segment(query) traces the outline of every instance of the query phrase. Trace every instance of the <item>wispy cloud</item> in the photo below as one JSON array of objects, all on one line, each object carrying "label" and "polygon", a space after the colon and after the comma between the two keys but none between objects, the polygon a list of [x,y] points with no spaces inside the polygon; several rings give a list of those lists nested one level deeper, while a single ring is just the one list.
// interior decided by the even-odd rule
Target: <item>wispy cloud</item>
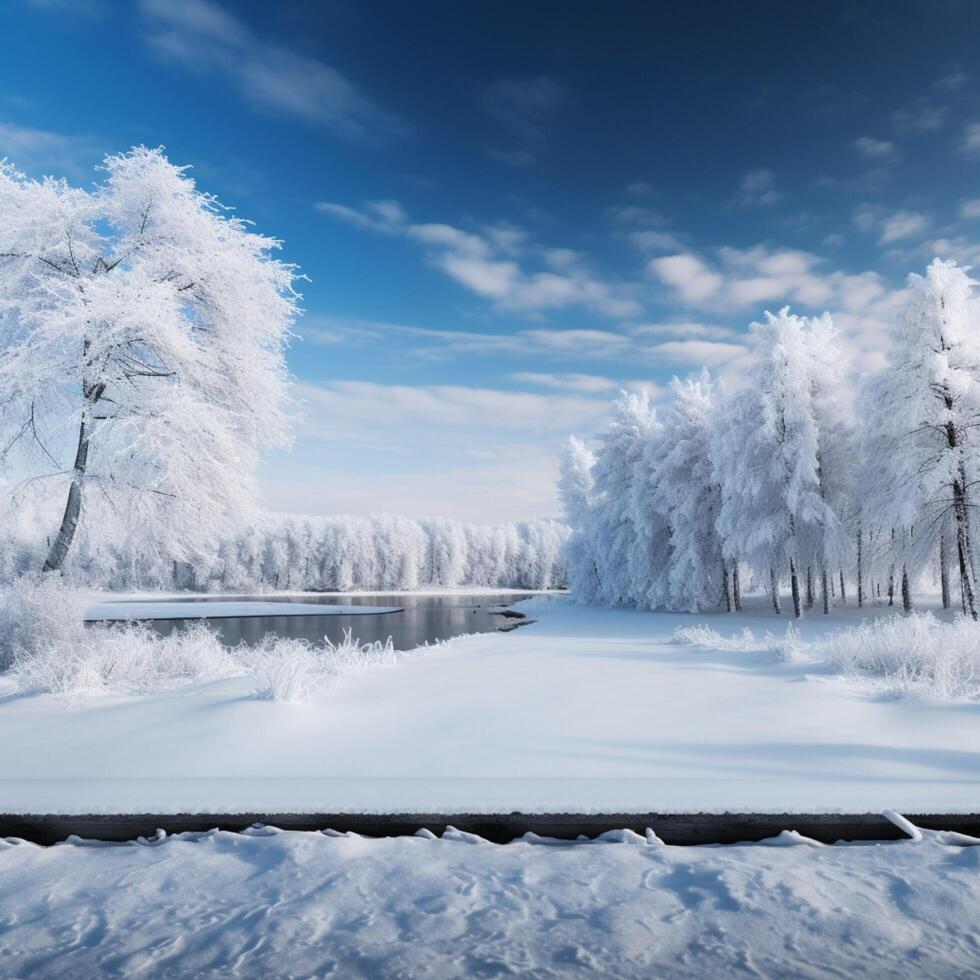
[{"label": "wispy cloud", "polygon": [[196,71],[220,74],[257,108],[326,127],[342,137],[360,140],[379,140],[407,129],[405,124],[365,95],[354,82],[325,62],[256,36],[242,20],[210,0],[140,0],[140,9],[145,21],[145,39],[158,56]]},{"label": "wispy cloud", "polygon": [[980,156],[980,122],[972,122],[965,126],[960,139],[959,147],[962,153],[971,157],[975,157]]},{"label": "wispy cloud", "polygon": [[497,80],[482,94],[482,105],[486,112],[505,128],[520,144],[517,148],[491,148],[489,152],[500,162],[512,166],[524,166],[530,164],[545,144],[545,121],[561,103],[563,95],[561,86],[549,76],[540,75],[529,77],[504,77]]},{"label": "wispy cloud", "polygon": [[777,203],[783,196],[776,186],[776,175],[772,170],[765,168],[757,168],[746,173],[740,182],[736,197],[736,203],[745,206],[768,206]]},{"label": "wispy cloud", "polygon": [[507,376],[512,380],[534,386],[570,392],[578,392],[596,394],[614,391],[622,385],[610,378],[597,375],[581,373],[564,373],[514,372]]},{"label": "wispy cloud", "polygon": [[652,348],[652,353],[672,362],[688,365],[703,365],[714,369],[729,363],[734,359],[744,357],[748,352],[744,345],[734,343],[702,340],[665,341]]},{"label": "wispy cloud", "polygon": [[954,92],[962,88],[968,80],[967,74],[959,69],[951,69],[937,80],[934,84],[934,87],[943,91]]},{"label": "wispy cloud", "polygon": [[21,170],[36,176],[42,173],[79,178],[90,176],[92,168],[100,159],[106,151],[101,142],[91,135],[69,135],[0,121],[0,159],[6,158]]},{"label": "wispy cloud", "polygon": [[559,105],[562,94],[561,87],[552,79],[544,75],[524,78],[507,77],[499,79],[484,92],[482,103],[488,113],[511,129],[519,138],[531,143],[539,142],[543,137],[542,120]]},{"label": "wispy cloud", "polygon": [[930,220],[926,214],[908,210],[891,210],[874,204],[863,204],[856,209],[854,216],[854,223],[861,231],[878,234],[878,245],[889,245],[909,238],[922,237],[929,228]]},{"label": "wispy cloud", "polygon": [[896,160],[898,156],[897,146],[892,142],[868,136],[861,136],[854,141],[853,146],[856,151],[865,158],[884,161]]},{"label": "wispy cloud", "polygon": [[948,114],[948,108],[944,106],[938,106],[923,100],[917,100],[912,106],[894,111],[890,117],[894,127],[901,132],[926,132],[938,130],[944,125]]},{"label": "wispy cloud", "polygon": [[646,324],[641,324],[631,327],[631,333],[636,336],[657,337],[669,337],[673,339],[700,339],[721,340],[730,338],[735,335],[735,331],[730,327],[693,321],[681,321]]},{"label": "wispy cloud", "polygon": [[42,12],[56,14],[60,16],[69,15],[77,16],[89,19],[97,19],[105,15],[107,11],[107,6],[105,0],[25,0],[27,6]]},{"label": "wispy cloud", "polygon": [[[470,291],[505,309],[536,312],[580,306],[606,316],[629,317],[642,311],[626,286],[608,283],[595,277],[577,252],[567,249],[531,248],[528,238],[520,228],[495,226],[475,233],[442,223],[412,223],[396,201],[366,202],[360,209],[331,202],[318,202],[315,206],[319,211],[364,229],[409,239],[423,248],[431,264]],[[517,258],[522,251],[525,258],[544,267],[529,271]]]}]

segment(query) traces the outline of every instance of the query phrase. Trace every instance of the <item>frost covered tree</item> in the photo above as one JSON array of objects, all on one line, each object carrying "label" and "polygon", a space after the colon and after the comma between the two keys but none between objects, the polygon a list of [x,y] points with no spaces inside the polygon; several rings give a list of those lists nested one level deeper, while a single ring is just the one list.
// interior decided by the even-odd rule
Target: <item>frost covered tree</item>
[{"label": "frost covered tree", "polygon": [[975,433],[980,420],[980,339],[974,321],[973,282],[955,262],[935,259],[924,276],[909,276],[907,300],[893,323],[885,368],[872,382],[869,404],[876,406],[866,450],[870,468],[882,474],[874,496],[879,522],[888,528],[891,566],[902,568],[906,580],[931,555],[936,556],[943,576],[951,555],[957,566],[963,611],[977,619],[975,558],[971,517],[980,469],[980,441]]},{"label": "frost covered tree", "polygon": [[857,527],[860,454],[846,379],[846,367],[831,318],[825,316],[811,319],[806,333],[811,367],[811,404],[818,435],[817,458],[820,495],[829,509],[818,526],[812,557],[820,573],[820,587],[824,614],[828,613],[835,570],[839,581],[841,602],[846,602],[844,566],[851,560],[851,541]]},{"label": "frost covered tree", "polygon": [[728,552],[745,560],[760,581],[769,580],[775,610],[780,611],[778,583],[781,569],[788,569],[795,616],[802,615],[801,570],[814,560],[823,561],[828,535],[838,522],[821,489],[819,428],[815,407],[816,370],[811,339],[814,322],[790,314],[787,307],[775,314],[767,313],[765,322],[751,325],[751,335],[756,357],[749,390],[736,395],[728,407],[726,423],[714,434],[713,451],[717,479],[723,490],[718,526]]},{"label": "frost covered tree", "polygon": [[719,395],[718,386],[705,370],[699,378],[682,381],[675,378],[670,385],[671,399],[662,415],[663,435],[657,442],[650,473],[649,506],[663,516],[670,530],[672,559],[667,577],[668,606],[672,609],[695,611],[716,606],[723,601],[730,610],[732,603],[730,572],[717,526],[721,505],[721,487],[715,475],[711,454],[711,435],[716,423]]},{"label": "frost covered tree", "polygon": [[0,164],[0,446],[4,464],[17,464],[35,479],[58,479],[65,484],[66,503],[43,566],[48,570],[61,569],[86,511],[97,505],[112,516],[119,534],[148,539],[175,560],[194,555],[201,539],[227,535],[248,521],[254,498],[254,471],[260,451],[286,441],[284,344],[297,309],[296,269],[272,256],[280,243],[256,233],[195,186],[185,169],[171,164],[160,149],[139,148],[104,160],[104,181],[90,191],[54,179],[30,180],[7,164]]},{"label": "frost covered tree", "polygon": [[595,456],[581,440],[571,435],[560,456],[558,492],[564,509],[566,521],[574,531],[566,546],[570,591],[584,601],[590,601],[597,595],[600,585],[597,566],[591,545],[592,527],[592,511],[594,504],[594,476]]},{"label": "frost covered tree", "polygon": [[592,514],[593,557],[596,565],[597,599],[615,605],[662,606],[666,600],[666,579],[670,553],[669,529],[662,516],[649,505],[649,471],[652,448],[661,435],[662,427],[651,408],[646,392],[623,393],[614,406],[614,419],[603,436],[594,467],[594,503]]}]

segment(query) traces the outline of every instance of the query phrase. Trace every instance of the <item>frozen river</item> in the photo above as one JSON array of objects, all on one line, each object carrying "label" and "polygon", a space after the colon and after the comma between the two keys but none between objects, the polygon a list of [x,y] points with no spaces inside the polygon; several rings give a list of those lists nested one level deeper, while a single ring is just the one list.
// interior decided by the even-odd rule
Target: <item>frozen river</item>
[{"label": "frozen river", "polygon": [[[380,595],[313,595],[236,597],[236,601],[247,601],[345,606],[399,607],[397,611],[378,614],[300,615],[271,615],[231,617],[207,620],[227,645],[254,644],[270,633],[283,637],[305,639],[311,642],[321,642],[325,636],[334,642],[341,640],[348,629],[363,643],[392,639],[396,650],[402,651],[464,634],[491,632],[512,627],[521,620],[515,613],[504,610],[528,595],[511,593],[468,595],[447,595],[389,594]],[[154,628],[163,635],[180,628],[193,620],[169,619],[152,621]],[[184,601],[205,603],[226,602],[228,597],[200,597]]]}]

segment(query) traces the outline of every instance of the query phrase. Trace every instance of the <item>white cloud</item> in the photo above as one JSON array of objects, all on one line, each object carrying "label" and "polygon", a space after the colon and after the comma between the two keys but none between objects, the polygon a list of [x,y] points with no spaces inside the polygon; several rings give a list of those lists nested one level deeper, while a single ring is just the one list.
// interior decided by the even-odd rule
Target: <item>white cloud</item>
[{"label": "white cloud", "polygon": [[606,377],[591,374],[577,373],[561,373],[515,372],[507,376],[512,380],[540,387],[565,391],[598,394],[613,391],[622,386],[618,382]]},{"label": "white cloud", "polygon": [[813,182],[814,186],[821,189],[840,190],[848,192],[869,193],[880,191],[888,182],[891,178],[889,171],[882,167],[875,167],[853,178],[841,178],[825,174],[819,175]]},{"label": "white cloud", "polygon": [[[625,286],[610,284],[596,278],[586,267],[579,254],[571,249],[533,249],[526,233],[514,226],[494,226],[479,234],[440,223],[411,223],[397,201],[370,202],[360,210],[332,202],[317,202],[314,207],[319,211],[364,229],[405,237],[422,245],[427,251],[430,263],[466,288],[506,309],[534,312],[580,306],[606,316],[627,317],[637,315],[642,309]],[[514,257],[519,253],[537,260],[548,268],[536,271],[527,270]]]},{"label": "white cloud", "polygon": [[868,136],[862,136],[854,141],[853,146],[858,153],[867,158],[882,160],[891,160],[896,158],[898,154],[897,148],[894,143],[886,140],[881,140]]},{"label": "white cloud", "polygon": [[723,284],[722,276],[708,267],[701,259],[691,253],[680,253],[673,255],[652,259],[648,265],[649,270],[665,284],[675,290],[684,301],[695,305],[706,301],[717,295]]},{"label": "white cloud", "polygon": [[669,337],[676,339],[700,339],[719,340],[733,337],[736,332],[729,327],[687,321],[649,324],[641,324],[631,327],[630,333],[635,336],[642,336]]},{"label": "white cloud", "polygon": [[775,186],[776,180],[775,172],[766,168],[758,168],[748,172],[741,180],[736,198],[737,203],[747,206],[759,205],[764,206],[769,206],[779,201],[783,195]]},{"label": "white cloud", "polygon": [[[726,247],[717,249],[717,262],[711,266],[697,256],[696,279],[712,273],[713,288],[702,295],[684,291],[688,281],[680,280],[674,288],[678,300],[698,309],[707,309],[727,317],[740,310],[746,318],[785,304],[793,305],[801,312],[831,312],[859,369],[869,369],[880,364],[886,328],[902,295],[902,291],[890,290],[880,274],[869,271],[857,274],[825,269],[825,260],[808,252],[786,249],[771,249],[760,245],[753,248],[740,250]],[[721,361],[730,353],[733,359],[724,365],[723,373],[729,381],[737,382],[737,372],[744,367],[745,360],[732,351],[726,352],[723,345],[714,353]],[[671,346],[663,353],[688,357],[695,363],[713,357],[708,348],[701,351],[692,346]],[[696,325],[687,335],[677,333],[678,341],[699,340]],[[738,334],[725,339],[736,347]],[[708,334],[702,334],[705,340],[714,339]]]},{"label": "white cloud", "polygon": [[963,200],[960,205],[959,212],[961,218],[969,220],[980,218],[980,198],[974,198]]},{"label": "white cloud", "polygon": [[265,111],[284,114],[310,123],[324,125],[345,138],[373,140],[406,130],[405,124],[380,108],[341,72],[321,61],[268,41],[254,34],[243,21],[210,0],[140,0],[139,6],[147,24],[146,40],[159,57],[181,64],[194,71],[209,71],[224,76],[246,99]]},{"label": "white cloud", "polygon": [[945,74],[934,83],[934,87],[942,90],[952,92],[957,91],[968,81],[968,77],[962,70],[954,69]]},{"label": "white cloud", "polygon": [[631,243],[639,250],[648,252],[661,251],[682,251],[684,246],[678,237],[671,233],[654,230],[633,231],[628,236]]},{"label": "white cloud", "polygon": [[653,193],[653,188],[651,184],[643,181],[637,181],[628,185],[626,189],[627,194],[634,197],[647,197]]},{"label": "white cloud", "polygon": [[714,368],[724,365],[747,354],[747,348],[739,344],[704,340],[682,340],[660,343],[650,349],[653,354],[674,362],[698,366],[702,365]]},{"label": "white cloud", "polygon": [[503,429],[524,432],[531,431],[564,432],[590,425],[607,413],[605,400],[464,386],[442,385],[416,386],[383,384],[365,381],[337,381],[324,385],[297,384],[297,396],[312,408],[317,419],[316,432],[322,439],[333,440],[359,434],[366,428],[391,425],[395,419],[400,426],[415,423],[464,430],[468,432]]},{"label": "white cloud", "polygon": [[890,211],[878,205],[864,204],[857,208],[854,215],[854,223],[861,231],[878,234],[878,244],[887,245],[910,238],[924,235],[930,224],[930,219],[925,215],[918,212],[903,210]]},{"label": "white cloud", "polygon": [[618,224],[658,225],[666,222],[664,216],[651,208],[631,204],[612,206],[606,209],[606,215],[612,221]]}]

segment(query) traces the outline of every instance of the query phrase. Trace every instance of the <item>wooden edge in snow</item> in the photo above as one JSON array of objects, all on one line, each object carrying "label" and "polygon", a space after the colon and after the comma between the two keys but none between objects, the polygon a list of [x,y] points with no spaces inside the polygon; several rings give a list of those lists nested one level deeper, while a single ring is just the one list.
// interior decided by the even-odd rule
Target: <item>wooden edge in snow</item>
[{"label": "wooden edge in snow", "polygon": [[[194,814],[0,814],[0,837],[14,837],[46,845],[65,840],[70,835],[106,841],[126,841],[153,836],[159,828],[171,833],[219,829],[238,832],[258,823],[289,830],[351,832],[372,837],[409,836],[423,829],[440,836],[448,826],[477,835],[494,843],[508,843],[530,832],[541,837],[573,840],[580,836],[592,838],[611,830],[630,829],[641,835],[650,827],[665,844],[686,845],[754,842],[775,837],[786,829],[820,842],[894,840],[908,836],[882,814],[768,814],[764,813],[684,814],[638,813],[581,814],[575,813],[549,814],[474,814],[266,813],[256,812],[231,814],[208,813]],[[904,816],[916,827],[980,836],[980,814],[909,814]]]}]

